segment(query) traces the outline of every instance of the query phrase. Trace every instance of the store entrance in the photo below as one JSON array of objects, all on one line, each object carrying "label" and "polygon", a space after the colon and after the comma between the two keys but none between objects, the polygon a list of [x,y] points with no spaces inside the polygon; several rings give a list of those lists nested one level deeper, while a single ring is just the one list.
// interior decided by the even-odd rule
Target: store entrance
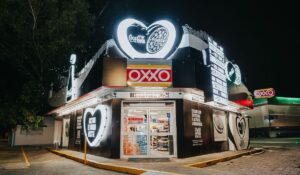
[{"label": "store entrance", "polygon": [[121,136],[121,157],[125,158],[134,157],[153,157],[157,158],[166,157],[176,157],[176,124],[175,105],[175,101],[171,101],[143,102],[129,102],[123,101],[122,106],[122,113]]}]

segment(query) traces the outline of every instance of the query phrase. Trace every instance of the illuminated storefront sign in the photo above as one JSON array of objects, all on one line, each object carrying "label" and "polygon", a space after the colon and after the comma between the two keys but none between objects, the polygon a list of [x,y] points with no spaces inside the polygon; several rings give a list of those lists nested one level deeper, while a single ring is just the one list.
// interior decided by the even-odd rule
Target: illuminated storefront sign
[{"label": "illuminated storefront sign", "polygon": [[228,81],[236,85],[240,85],[241,83],[241,72],[238,66],[239,65],[234,64],[229,61],[227,61],[225,68],[226,77]]},{"label": "illuminated storefront sign", "polygon": [[83,123],[84,131],[84,132],[88,145],[92,147],[96,147],[99,146],[101,141],[105,138],[107,134],[107,130],[109,122],[109,120],[108,109],[103,105],[99,105],[95,108],[87,108],[84,113]]},{"label": "illuminated storefront sign", "polygon": [[272,88],[266,88],[268,89],[263,89],[255,90],[254,93],[254,97],[257,98],[269,98],[275,96],[275,90]]},{"label": "illuminated storefront sign", "polygon": [[117,28],[117,40],[120,47],[125,54],[129,57],[133,59],[138,58],[166,58],[170,53],[174,46],[176,37],[176,30],[173,24],[166,20],[160,20],[155,22],[148,26],[141,22],[135,19],[126,19],[121,21]]},{"label": "illuminated storefront sign", "polygon": [[128,65],[127,70],[127,84],[130,86],[159,86],[166,87],[171,86],[172,82],[172,71],[171,66],[167,65]]},{"label": "illuminated storefront sign", "polygon": [[228,105],[228,96],[227,87],[226,74],[225,72],[226,68],[225,59],[224,55],[223,48],[221,47],[214,41],[209,37],[208,36],[209,50],[209,55],[211,74],[212,95],[213,102],[214,101],[220,104],[227,105]]}]

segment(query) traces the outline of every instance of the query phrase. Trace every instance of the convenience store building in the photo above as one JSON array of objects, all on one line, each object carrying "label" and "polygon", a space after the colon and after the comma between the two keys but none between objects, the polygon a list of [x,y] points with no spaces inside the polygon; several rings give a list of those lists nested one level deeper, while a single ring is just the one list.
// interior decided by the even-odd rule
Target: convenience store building
[{"label": "convenience store building", "polygon": [[222,151],[247,149],[249,144],[249,129],[248,118],[243,114],[248,108],[228,100],[228,89],[232,86],[242,86],[241,75],[238,65],[232,63],[225,55],[222,47],[203,31],[197,31],[186,25],[178,27],[166,20],[161,20],[147,25],[135,19],[125,19],[119,23],[114,38],[105,42],[80,72],[75,70],[76,60],[76,54],[71,54],[69,74],[62,89],[50,92],[49,104],[56,108],[46,114],[55,117],[54,130],[54,143],[72,150],[83,151],[84,140],[88,143],[87,153],[106,157],[127,159],[132,158],[181,158]]}]

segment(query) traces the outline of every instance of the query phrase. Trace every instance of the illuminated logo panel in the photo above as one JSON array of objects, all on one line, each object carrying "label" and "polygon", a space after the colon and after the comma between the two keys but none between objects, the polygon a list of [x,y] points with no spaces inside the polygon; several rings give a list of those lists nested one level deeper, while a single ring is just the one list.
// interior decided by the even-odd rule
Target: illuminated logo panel
[{"label": "illuminated logo panel", "polygon": [[92,147],[96,147],[99,146],[101,141],[106,137],[109,120],[107,108],[103,105],[99,105],[95,108],[87,108],[84,113],[83,123],[84,131],[84,132],[88,145]]},{"label": "illuminated logo panel", "polygon": [[172,71],[171,66],[167,65],[128,65],[127,70],[127,82],[128,86],[153,86],[168,87],[172,85]]},{"label": "illuminated logo panel", "polygon": [[226,64],[226,69],[225,71],[227,80],[232,83],[236,85],[240,85],[241,83],[241,72],[239,67],[237,66],[239,65],[234,64],[229,61]]},{"label": "illuminated logo panel", "polygon": [[157,21],[148,26],[141,22],[137,20],[133,19],[125,19],[118,25],[117,32],[117,40],[120,47],[125,54],[129,57],[133,59],[138,58],[165,58],[169,55],[171,50],[172,50],[175,43],[176,35],[176,30],[173,24],[167,20],[163,20]]}]

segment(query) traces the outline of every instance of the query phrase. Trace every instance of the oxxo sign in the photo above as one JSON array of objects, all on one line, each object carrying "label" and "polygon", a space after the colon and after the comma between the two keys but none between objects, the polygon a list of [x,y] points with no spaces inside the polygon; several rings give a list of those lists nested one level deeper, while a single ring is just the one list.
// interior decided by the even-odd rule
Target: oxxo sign
[{"label": "oxxo sign", "polygon": [[266,88],[268,89],[263,89],[255,90],[254,93],[254,97],[257,98],[269,98],[275,96],[275,90],[272,88]]},{"label": "oxxo sign", "polygon": [[171,86],[172,82],[172,73],[171,66],[169,65],[128,65],[127,70],[127,84],[130,86],[155,86],[166,87]]}]

